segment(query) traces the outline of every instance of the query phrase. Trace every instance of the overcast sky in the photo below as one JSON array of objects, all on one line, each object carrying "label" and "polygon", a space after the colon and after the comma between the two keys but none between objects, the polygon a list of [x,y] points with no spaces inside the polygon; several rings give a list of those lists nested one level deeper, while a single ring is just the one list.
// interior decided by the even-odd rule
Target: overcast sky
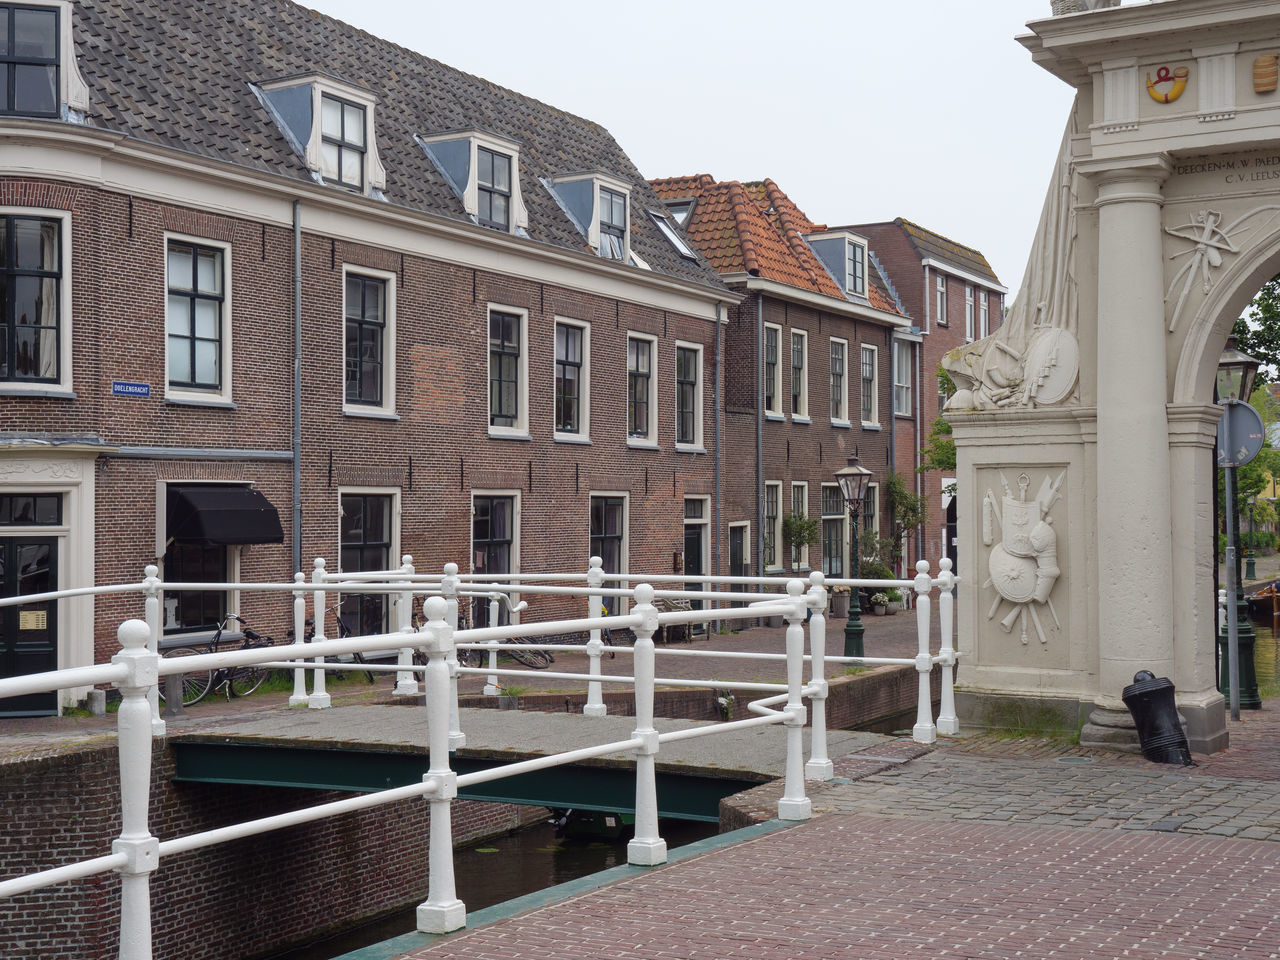
[{"label": "overcast sky", "polygon": [[423,0],[309,0],[307,5],[443,62],[606,126],[647,178],[708,172],[719,180],[772,178],[814,221],[832,226],[905,217],[983,252],[1011,294],[1018,289],[1074,91],[1035,65],[1014,36],[1028,32],[1024,23],[1050,14],[1050,0],[896,0],[884,4],[868,0],[764,2],[757,0],[641,0],[629,4],[557,0],[486,0],[476,3]]}]

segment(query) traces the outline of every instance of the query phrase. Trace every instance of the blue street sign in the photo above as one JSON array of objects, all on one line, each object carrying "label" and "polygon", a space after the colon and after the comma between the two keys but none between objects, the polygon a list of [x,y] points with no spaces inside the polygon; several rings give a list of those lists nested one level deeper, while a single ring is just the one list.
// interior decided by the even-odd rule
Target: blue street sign
[{"label": "blue street sign", "polygon": [[1253,407],[1241,401],[1232,399],[1219,402],[1225,409],[1218,427],[1217,440],[1217,463],[1219,467],[1242,466],[1252,461],[1261,449],[1265,440],[1265,434],[1261,417]]},{"label": "blue street sign", "polygon": [[122,381],[112,380],[112,394],[116,396],[132,397],[137,398],[145,398],[149,397],[151,388],[149,383]]}]

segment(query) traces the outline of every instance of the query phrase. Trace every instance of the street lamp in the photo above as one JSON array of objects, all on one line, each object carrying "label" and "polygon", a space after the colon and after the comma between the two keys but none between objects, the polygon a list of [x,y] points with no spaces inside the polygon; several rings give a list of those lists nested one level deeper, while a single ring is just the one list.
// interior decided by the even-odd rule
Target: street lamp
[{"label": "street lamp", "polygon": [[[851,516],[851,579],[859,579],[860,563],[858,541],[858,523],[860,510],[872,475],[870,469],[860,466],[856,448],[855,454],[848,458],[847,465],[834,473]],[[861,618],[859,589],[855,586],[851,590],[849,615],[845,629],[844,657],[862,657],[864,653],[863,641],[864,629]]]},{"label": "street lamp", "polygon": [[[1235,593],[1235,614],[1229,610],[1217,637],[1219,653],[1219,690],[1229,698],[1232,719],[1239,720],[1239,708],[1260,709],[1261,705],[1254,665],[1255,634],[1248,616],[1248,606],[1243,593],[1236,495],[1236,457],[1227,450],[1228,461],[1224,467],[1225,483],[1224,498],[1228,544],[1227,557],[1229,593]],[[1231,336],[1219,362],[1216,380],[1217,403],[1225,407],[1223,418],[1230,419],[1232,405],[1247,405],[1260,362],[1237,349],[1235,338]],[[1237,461],[1247,463],[1248,459]]]}]

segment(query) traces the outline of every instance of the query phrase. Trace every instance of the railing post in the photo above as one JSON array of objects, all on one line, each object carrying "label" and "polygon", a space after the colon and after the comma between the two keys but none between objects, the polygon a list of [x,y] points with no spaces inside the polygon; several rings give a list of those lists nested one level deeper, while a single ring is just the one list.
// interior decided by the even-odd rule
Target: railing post
[{"label": "railing post", "polygon": [[[314,709],[330,708],[331,699],[325,688],[325,672],[323,668],[324,658],[320,656],[312,660],[318,666],[313,671],[312,692],[308,698],[308,707]],[[314,632],[314,642],[320,642],[325,640],[326,591],[319,589],[314,592],[313,606]],[[325,558],[315,558],[313,564],[312,583],[321,587],[326,582]]]},{"label": "railing post", "polygon": [[159,841],[149,833],[148,817],[151,771],[151,713],[146,691],[157,687],[159,654],[146,649],[151,628],[143,621],[128,620],[118,628],[118,638],[123,650],[112,658],[113,663],[128,665],[129,674],[115,685],[123,695],[118,714],[118,747],[122,828],[120,836],[112,843],[112,853],[126,855],[127,863],[121,867],[120,960],[152,960],[152,941],[149,878],[159,863]]},{"label": "railing post", "polygon": [[[397,631],[402,635],[406,635],[412,631],[412,584],[408,579],[414,572],[411,555],[403,555],[400,573],[406,577],[406,588],[400,592],[397,607]],[[393,696],[417,696],[419,689],[416,675],[412,670],[413,646],[402,646],[399,651],[397,664],[400,669],[397,673]]]},{"label": "railing post", "polygon": [[451,643],[446,654],[446,662],[449,673],[448,701],[449,705],[449,749],[456,750],[466,745],[466,738],[460,728],[460,716],[458,704],[458,663],[455,642],[452,638],[453,632],[457,629],[458,613],[457,593],[459,588],[458,567],[456,563],[446,563],[443,569],[442,590],[446,598],[446,621],[450,626]]},{"label": "railing post", "polygon": [[833,764],[828,755],[827,728],[825,705],[828,693],[828,684],[825,678],[825,612],[827,601],[827,592],[824,585],[824,575],[818,570],[810,574],[811,587],[808,592],[808,606],[811,613],[809,628],[811,662],[810,697],[812,715],[811,720],[811,747],[810,758],[805,766],[805,779],[817,781],[828,781],[834,777]]},{"label": "railing post", "polygon": [[801,599],[804,590],[803,581],[793,579],[787,582],[787,593],[793,604],[787,615],[786,642],[788,697],[786,708],[786,751],[784,792],[778,803],[778,818],[784,820],[806,820],[812,816],[812,802],[805,794],[803,747],[803,729],[806,719],[802,697],[804,636],[803,623],[807,606]]},{"label": "railing post", "polygon": [[[588,683],[588,696],[582,712],[587,716],[598,717],[607,715],[607,707],[602,696],[602,683],[597,679],[591,679]],[[598,678],[601,674],[601,658],[604,646],[601,636],[601,629],[591,629],[587,646],[590,678]],[[589,560],[589,569],[587,573],[587,585],[593,590],[601,589],[603,582],[602,558],[593,555]],[[603,616],[603,596],[591,592],[588,596],[588,617],[595,619]]]},{"label": "railing post", "polygon": [[635,629],[634,660],[636,726],[632,736],[643,741],[636,751],[635,835],[628,845],[628,864],[648,866],[667,862],[667,844],[659,835],[656,781],[656,757],[659,747],[658,733],[653,725],[654,713],[655,650],[652,636],[658,627],[658,613],[653,604],[654,590],[650,584],[639,584],[634,591],[636,606],[632,612],[643,619]]},{"label": "railing post", "polygon": [[[496,696],[500,694],[501,690],[496,673],[499,642],[496,638],[486,642],[487,652],[487,665],[490,672],[487,677],[483,692],[485,696]],[[489,625],[495,624],[498,616],[499,608],[496,596],[491,596],[489,610]]]},{"label": "railing post", "polygon": [[929,631],[931,606],[929,594],[932,588],[928,560],[919,560],[916,565],[917,574],[913,581],[917,600],[916,607],[918,646],[918,652],[915,663],[919,678],[918,706],[917,719],[912,731],[913,741],[926,744],[935,742],[937,732],[932,717],[930,677],[933,664],[929,651],[930,647]]},{"label": "railing post", "polygon": [[451,803],[457,792],[457,775],[449,768],[449,672],[446,657],[453,644],[452,629],[446,620],[447,603],[441,596],[425,599],[424,608],[427,622],[423,629],[426,638],[420,645],[429,658],[423,684],[427,690],[429,768],[423,782],[434,783],[436,789],[429,795],[430,813],[429,844],[429,883],[427,900],[418,906],[416,913],[418,930],[436,935],[465,927],[466,907],[457,897],[454,874]]},{"label": "railing post", "polygon": [[[148,628],[147,651],[159,655],[159,641],[161,633],[161,582],[158,578],[158,567],[154,565],[146,565],[144,572],[144,615]],[[159,691],[158,684],[150,687],[146,693],[151,712],[151,727],[152,735],[157,737],[164,736],[166,731],[166,722],[160,717],[159,704]]]},{"label": "railing post", "polygon": [[959,731],[954,698],[954,669],[957,658],[953,643],[954,597],[955,576],[952,572],[952,562],[948,557],[940,560],[939,591],[939,613],[941,637],[940,654],[941,678],[941,698],[939,714],[937,720],[937,732],[942,735],[956,735]]},{"label": "railing post", "polygon": [[[306,642],[306,591],[296,589],[293,593],[294,601],[294,641],[300,644]],[[291,707],[308,704],[304,660],[300,658],[293,672],[294,680],[294,687],[288,702]],[[306,582],[306,577],[303,572],[299,571],[294,574],[294,583],[300,585]]]}]

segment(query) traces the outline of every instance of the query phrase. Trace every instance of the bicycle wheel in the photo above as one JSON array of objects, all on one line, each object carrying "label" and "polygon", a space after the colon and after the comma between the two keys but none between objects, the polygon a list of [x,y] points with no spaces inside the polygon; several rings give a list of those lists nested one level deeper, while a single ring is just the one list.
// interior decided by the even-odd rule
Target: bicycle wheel
[{"label": "bicycle wheel", "polygon": [[457,655],[458,661],[461,666],[473,668],[480,668],[485,666],[487,661],[487,652],[479,649],[457,649]]},{"label": "bicycle wheel", "polygon": [[231,668],[228,672],[227,684],[232,696],[239,697],[246,697],[256,691],[266,679],[270,672],[267,668],[257,665],[252,665],[235,668]]},{"label": "bicycle wheel", "polygon": [[507,651],[517,662],[534,669],[546,669],[554,660],[548,652],[537,650],[522,650],[513,648]]},{"label": "bicycle wheel", "polygon": [[[206,696],[210,689],[212,678],[212,671],[204,670],[183,674],[182,687],[182,703],[184,707],[196,704]],[[190,647],[177,647],[164,651],[163,658],[170,659],[200,655],[208,651]],[[164,700],[164,682],[159,685],[160,699]]]},{"label": "bicycle wheel", "polygon": [[[357,651],[353,655],[355,661],[364,666],[367,662],[364,656],[361,652]],[[375,677],[373,672],[366,669],[363,671],[364,675],[369,683],[375,683]]]}]

